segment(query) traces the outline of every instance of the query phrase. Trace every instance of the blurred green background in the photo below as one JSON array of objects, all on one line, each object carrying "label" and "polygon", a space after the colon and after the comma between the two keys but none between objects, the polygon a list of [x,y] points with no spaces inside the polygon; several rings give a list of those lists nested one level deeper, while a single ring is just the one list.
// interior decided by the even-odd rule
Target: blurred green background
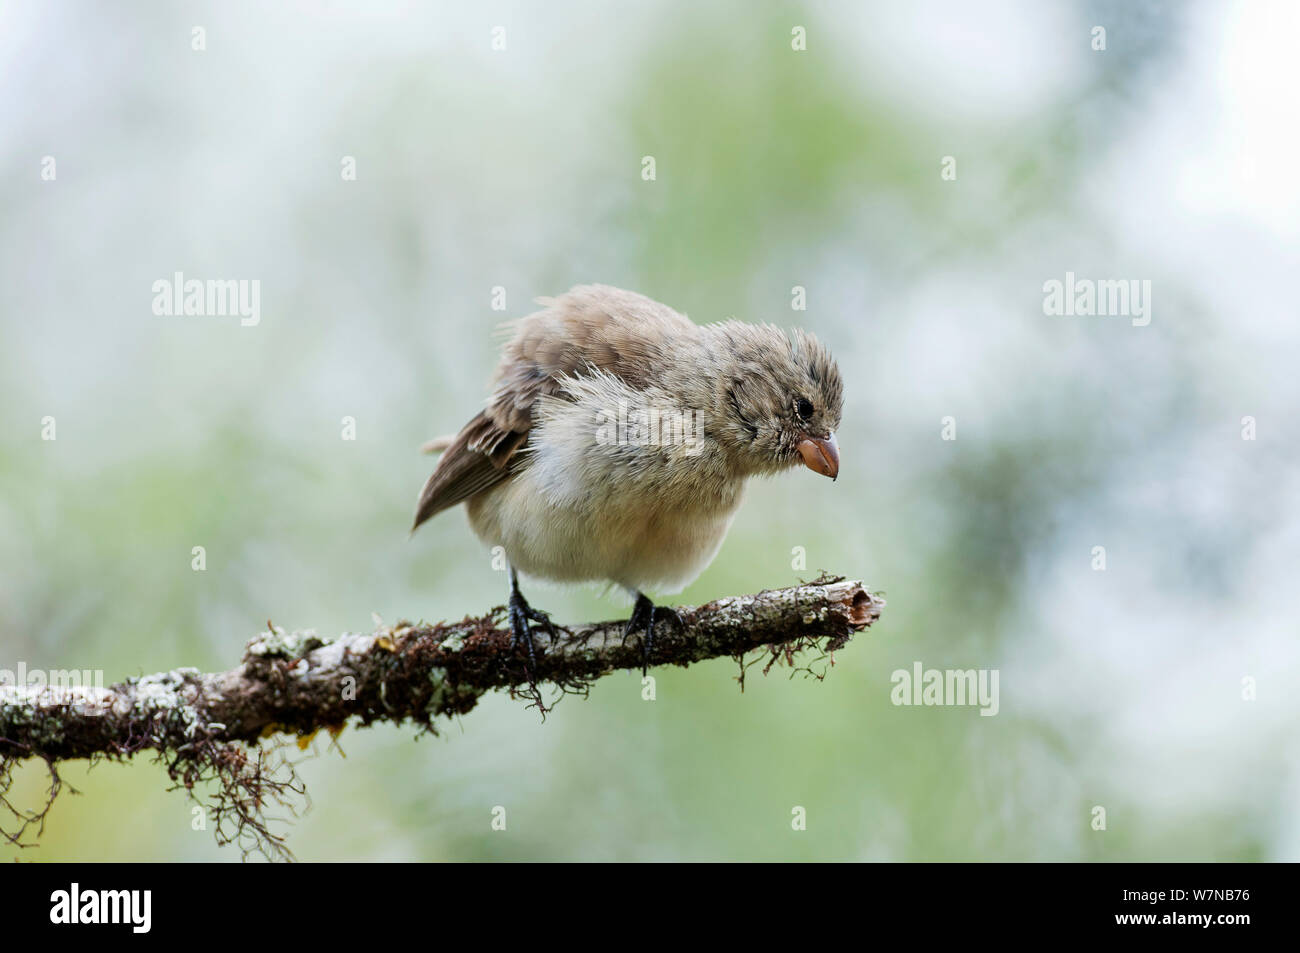
[{"label": "blurred green background", "polygon": [[[766,4],[41,3],[5,0],[0,18],[0,668],[102,668],[106,682],[178,666],[229,669],[265,621],[330,634],[405,617],[456,618],[502,603],[508,585],[457,509],[406,539],[416,494],[431,465],[417,445],[468,420],[485,397],[501,320],[533,311],[530,299],[592,281],[634,288],[705,322],[731,317],[810,328],[834,349],[846,378],[841,477],[834,485],[803,471],[755,483],[717,560],[679,599],[692,604],[835,571],[886,591],[884,619],[841,652],[825,682],[752,672],[742,695],[730,660],[657,672],[657,701],[642,702],[639,675],[607,677],[542,722],[519,702],[495,695],[434,738],[390,726],[343,732],[340,747],[302,763],[312,808],[283,831],[301,860],[1300,860],[1297,617],[1291,596],[1300,548],[1296,275],[1300,273],[1295,47],[1300,19],[1293,4],[786,3]],[[142,761],[63,770],[80,794],[61,796],[36,849],[0,848],[0,860],[239,860],[191,825],[191,805],[155,765]],[[1000,671],[1000,713],[891,705],[891,672],[913,665]],[[261,319],[154,316],[151,283],[173,275],[261,280]],[[1042,284],[1065,275],[1152,281],[1152,320],[1045,316]],[[628,608],[595,591],[531,588],[531,599],[564,621],[619,617]],[[11,796],[37,805],[46,774],[29,765]],[[191,571],[191,547],[202,545],[208,569]],[[792,807],[807,809],[807,830],[791,830]],[[507,831],[489,827],[496,805],[507,808]],[[341,418],[355,417],[357,440],[341,440]],[[791,310],[793,287],[806,288],[807,311]]]}]

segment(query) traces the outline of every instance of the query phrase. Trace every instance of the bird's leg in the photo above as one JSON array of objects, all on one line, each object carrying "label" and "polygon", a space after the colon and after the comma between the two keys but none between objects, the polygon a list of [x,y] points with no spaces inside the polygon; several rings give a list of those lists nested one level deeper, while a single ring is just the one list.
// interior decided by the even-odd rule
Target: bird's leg
[{"label": "bird's leg", "polygon": [[635,603],[623,634],[623,644],[626,645],[627,638],[634,632],[641,628],[652,629],[653,625],[653,604],[643,593],[637,592]]},{"label": "bird's leg", "polygon": [[674,620],[677,626],[684,630],[684,623],[677,611],[670,607],[656,606],[642,593],[638,591],[636,601],[624,632],[624,645],[629,635],[640,629],[644,629],[645,635],[642,641],[643,677],[647,671],[654,640],[654,633],[656,618],[666,616]]},{"label": "bird's leg", "polygon": [[510,572],[511,586],[511,593],[508,603],[508,611],[512,634],[511,651],[516,650],[521,642],[527,647],[530,675],[536,671],[536,652],[530,622],[538,622],[553,640],[558,635],[548,613],[532,608],[520,592],[516,570],[512,568]]}]

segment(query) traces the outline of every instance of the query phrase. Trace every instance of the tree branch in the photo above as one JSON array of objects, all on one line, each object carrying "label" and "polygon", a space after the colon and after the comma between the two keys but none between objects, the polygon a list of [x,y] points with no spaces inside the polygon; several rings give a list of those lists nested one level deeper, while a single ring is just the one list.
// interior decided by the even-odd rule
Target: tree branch
[{"label": "tree branch", "polygon": [[[255,761],[231,743],[252,742],[278,732],[309,736],[323,727],[337,733],[348,722],[413,721],[432,731],[434,717],[467,713],[485,692],[495,689],[523,690],[545,712],[537,683],[550,683],[563,692],[585,692],[592,680],[620,669],[642,668],[640,637],[623,642],[623,621],[586,624],[561,630],[557,639],[538,633],[536,670],[530,674],[522,651],[512,651],[501,607],[484,616],[455,623],[379,625],[374,631],[325,641],[311,631],[287,633],[274,625],[248,644],[241,665],[227,672],[207,674],[185,668],[131,679],[109,687],[0,685],[0,802],[26,826],[42,822],[45,814],[17,811],[4,800],[13,763],[26,758],[44,758],[52,773],[51,799],[59,784],[55,763],[72,758],[127,757],[142,751],[157,751],[174,779],[191,791],[195,783],[219,775],[247,798],[249,786],[264,784],[260,754]],[[686,665],[712,657],[737,657],[766,646],[775,661],[793,662],[798,653],[813,647],[831,653],[878,618],[884,601],[856,582],[826,576],[813,582],[679,609],[685,627],[657,623],[652,664]],[[257,839],[268,836],[254,811],[233,805],[238,831],[251,824]]]}]

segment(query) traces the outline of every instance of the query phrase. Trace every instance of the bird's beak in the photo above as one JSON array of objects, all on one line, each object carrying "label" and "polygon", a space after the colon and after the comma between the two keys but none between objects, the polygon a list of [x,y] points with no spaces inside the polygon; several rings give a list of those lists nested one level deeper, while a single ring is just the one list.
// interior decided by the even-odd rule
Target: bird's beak
[{"label": "bird's beak", "polygon": [[824,439],[820,438],[805,437],[795,446],[807,467],[834,480],[838,476],[839,464],[838,447],[833,432]]}]

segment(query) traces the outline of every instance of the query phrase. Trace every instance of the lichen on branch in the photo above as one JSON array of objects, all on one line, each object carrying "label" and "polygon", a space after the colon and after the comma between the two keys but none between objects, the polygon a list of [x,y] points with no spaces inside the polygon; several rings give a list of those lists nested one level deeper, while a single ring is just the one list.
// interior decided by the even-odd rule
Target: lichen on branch
[{"label": "lichen on branch", "polygon": [[[273,802],[291,810],[304,793],[286,758],[271,759],[277,747],[262,740],[278,734],[308,738],[324,728],[336,735],[346,724],[415,723],[432,732],[436,717],[465,714],[488,691],[503,689],[522,694],[545,714],[541,686],[557,693],[585,693],[593,680],[621,669],[640,670],[642,659],[639,636],[623,639],[624,620],[561,628],[556,638],[536,633],[536,669],[531,669],[522,650],[513,650],[502,607],[483,616],[454,623],[378,625],[373,631],[325,640],[311,631],[290,632],[273,625],[248,644],[241,665],[227,672],[205,673],[186,668],[130,679],[107,688],[0,685],[0,833],[16,845],[42,828],[61,783],[57,763],[71,759],[127,758],[149,752],[166,765],[172,781],[192,794],[207,780],[218,784],[215,808],[217,839],[271,855],[288,856],[281,839],[266,827],[263,809]],[[742,686],[746,654],[761,648],[771,653],[766,666],[790,664],[811,649],[829,655],[878,618],[885,601],[854,581],[824,576],[809,583],[677,609],[684,625],[656,625],[652,664],[687,665],[718,656],[741,660]],[[45,760],[51,776],[49,799],[42,810],[21,810],[7,800],[16,763],[33,757]]]}]

